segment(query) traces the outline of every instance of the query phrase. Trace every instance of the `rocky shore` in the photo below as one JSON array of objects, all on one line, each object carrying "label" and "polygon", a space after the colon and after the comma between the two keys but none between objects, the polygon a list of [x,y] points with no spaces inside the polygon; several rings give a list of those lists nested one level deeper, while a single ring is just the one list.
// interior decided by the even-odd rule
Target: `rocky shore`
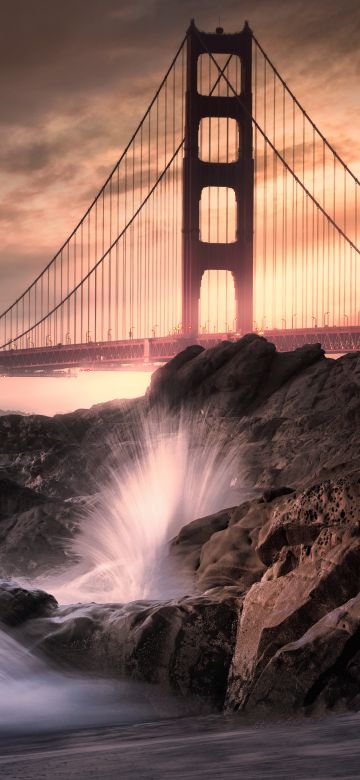
[{"label": "rocky shore", "polygon": [[[336,361],[326,357],[318,344],[287,353],[278,354],[272,344],[253,334],[233,343],[224,342],[206,352],[197,346],[190,347],[153,375],[147,397],[133,401],[114,402],[52,418],[37,416],[3,415],[0,419],[0,573],[4,581],[0,589],[0,618],[8,631],[15,631],[23,642],[61,666],[152,682],[211,709],[248,712],[255,716],[360,710],[360,354],[349,354]],[[205,420],[213,436],[238,453],[239,481],[252,498],[185,525],[169,545],[175,564],[187,571],[192,585],[188,596],[162,603],[141,601],[123,604],[59,606],[52,596],[16,585],[15,579],[69,566],[68,540],[75,537],[88,501],[96,499],[99,482],[113,465],[115,436],[130,459],[135,454],[141,421],[165,413],[177,416],[190,409],[195,433],[198,422]]]}]

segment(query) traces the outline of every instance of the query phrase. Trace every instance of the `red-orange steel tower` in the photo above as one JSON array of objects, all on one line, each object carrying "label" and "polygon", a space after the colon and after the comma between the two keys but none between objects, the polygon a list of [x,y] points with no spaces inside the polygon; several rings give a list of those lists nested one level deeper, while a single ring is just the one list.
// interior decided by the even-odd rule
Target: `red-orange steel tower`
[{"label": "red-orange steel tower", "polygon": [[[199,304],[201,280],[206,270],[226,270],[232,273],[235,287],[236,309],[236,329],[242,333],[252,330],[253,324],[253,208],[254,172],[252,138],[252,33],[247,23],[241,32],[233,34],[224,34],[220,28],[216,33],[199,32],[192,20],[188,31],[187,44],[187,68],[184,165],[183,174],[183,303],[182,323],[183,332],[197,336],[199,329]],[[233,188],[236,198],[236,240],[232,243],[209,243],[200,240],[200,203],[202,188],[213,186]],[[205,162],[199,158],[199,128],[201,120],[208,117],[226,117],[235,119],[238,124],[240,142],[238,159],[232,163]],[[228,96],[208,95],[200,94],[198,87],[198,62],[200,55],[212,53],[216,59],[216,54],[235,55],[241,59],[241,93],[236,97],[230,90]]]}]

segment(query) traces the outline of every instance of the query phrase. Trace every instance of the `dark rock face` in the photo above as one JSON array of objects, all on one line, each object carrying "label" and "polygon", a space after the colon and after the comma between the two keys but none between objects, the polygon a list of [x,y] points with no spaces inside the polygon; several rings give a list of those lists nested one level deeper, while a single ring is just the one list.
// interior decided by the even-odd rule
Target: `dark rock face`
[{"label": "dark rock face", "polygon": [[0,594],[0,617],[9,624],[26,619],[25,636],[37,649],[58,663],[74,668],[117,676],[128,675],[134,679],[159,684],[183,696],[191,696],[211,706],[260,714],[283,714],[353,708],[360,706],[360,471],[349,476],[291,493],[286,492],[270,501],[259,499],[196,521],[183,529],[171,546],[194,572],[196,588],[204,594],[162,604],[136,602],[126,605],[82,605],[56,609],[51,597],[36,596],[34,610],[45,605],[45,614],[40,621],[32,616],[32,594],[25,598],[23,589],[14,591],[20,602],[20,618],[16,599],[6,602],[5,618]]},{"label": "dark rock face", "polygon": [[266,521],[269,512],[267,507],[262,501],[244,502],[241,506],[220,512],[212,516],[194,521],[183,528],[172,543],[172,550],[184,560],[186,566],[193,571],[197,587],[203,592],[213,588],[235,586],[245,592],[254,582],[260,578],[265,568],[257,553],[256,548],[259,530]]},{"label": "dark rock face", "polygon": [[277,353],[273,344],[255,334],[250,334],[235,342],[223,342],[211,349],[205,350],[196,346],[187,349],[154,374],[148,393],[148,398],[151,404],[159,401],[168,403],[170,407],[177,408],[188,400],[192,406],[201,405],[216,407],[217,414],[233,414],[241,416],[256,408],[288,381],[308,367],[324,359],[324,352],[319,345],[311,345],[298,349],[291,353]]},{"label": "dark rock face", "polygon": [[304,711],[320,713],[329,710],[360,709],[360,599],[359,595],[328,613],[305,632],[298,640],[285,644],[277,650],[254,685],[247,706],[263,716],[272,712],[285,714]]},{"label": "dark rock face", "polygon": [[71,503],[50,497],[18,484],[4,477],[0,482],[0,564],[2,576],[10,576],[18,574],[33,576],[39,572],[45,571],[68,561],[68,543],[78,527],[79,517],[79,507],[77,503]]},{"label": "dark rock face", "polygon": [[[295,646],[298,655],[312,644],[312,638],[317,636],[316,624],[325,619],[321,624],[321,630],[326,632],[326,617],[343,605],[350,599],[358,595],[360,588],[360,503],[360,473],[347,478],[325,483],[295,495],[278,499],[273,507],[268,521],[259,533],[258,554],[268,568],[261,580],[250,588],[244,599],[229,682],[227,703],[229,708],[252,708],[260,704],[275,703],[271,695],[264,695],[275,669],[279,669],[279,659],[288,658]],[[292,710],[296,700],[299,707],[308,705],[312,695],[306,685],[308,671],[305,662],[303,680],[301,664],[286,696],[284,690],[277,703],[284,710]],[[333,666],[329,652],[329,669]]]},{"label": "dark rock face", "polygon": [[143,400],[130,402],[124,401],[112,402],[64,415],[56,415],[52,418],[36,415],[22,416],[14,414],[0,417],[0,475],[37,491],[49,497],[64,499],[96,492],[98,484],[107,470],[108,462],[112,455],[112,446],[115,439],[126,441],[130,432],[132,437],[136,439],[143,406]]},{"label": "dark rock face", "polygon": [[360,354],[347,355],[336,361],[325,358],[319,345],[310,345],[291,353],[278,354],[266,340],[251,334],[236,342],[224,342],[207,351],[194,344],[154,374],[146,399],[125,403],[116,402],[49,419],[11,415],[0,417],[0,572],[14,575],[65,564],[67,543],[76,531],[83,502],[95,494],[108,471],[114,467],[114,441],[121,441],[131,459],[135,451],[144,419],[156,420],[162,409],[176,417],[181,408],[191,409],[194,431],[200,419],[205,420],[214,440],[221,439],[225,451],[235,445],[240,485],[257,497],[186,525],[171,543],[171,551],[193,577],[195,595],[162,604],[139,602],[127,605],[84,605],[57,608],[52,597],[6,584],[0,592],[0,619],[9,626],[20,623],[24,638],[52,659],[68,666],[153,682],[216,707],[266,714],[360,708]]},{"label": "dark rock face", "polygon": [[249,334],[235,343],[224,342],[206,351],[193,347],[186,352],[186,359],[179,356],[153,375],[147,399],[150,406],[166,403],[173,411],[185,404],[205,412],[216,421],[221,421],[221,433],[231,439],[235,436],[241,450],[244,467],[242,476],[247,485],[272,489],[287,485],[291,487],[300,487],[360,468],[359,441],[360,415],[360,354],[348,354],[336,361],[325,357],[319,345],[309,345],[288,353],[277,353],[272,344],[254,334]]},{"label": "dark rock face", "polygon": [[83,505],[89,496],[96,494],[113,464],[114,442],[126,440],[131,435],[130,448],[134,446],[141,418],[137,413],[138,402],[134,401],[132,405],[126,402],[113,402],[90,409],[53,417],[9,415],[0,417],[0,576],[36,575],[69,562],[68,547],[78,527]]},{"label": "dark rock face", "polygon": [[222,602],[202,597],[161,604],[148,604],[144,602],[136,602],[126,605],[92,605],[63,608],[46,620],[29,622],[27,629],[27,639],[50,658],[67,667],[114,676],[129,676],[136,680],[159,684],[184,697],[190,696],[217,709],[222,709],[226,693],[227,680],[235,639],[237,617],[233,599]]},{"label": "dark rock face", "polygon": [[57,607],[57,603],[54,597],[40,590],[30,590],[23,588],[12,582],[6,582],[2,581],[0,584],[0,621],[7,626],[15,626],[31,618],[46,616]]}]

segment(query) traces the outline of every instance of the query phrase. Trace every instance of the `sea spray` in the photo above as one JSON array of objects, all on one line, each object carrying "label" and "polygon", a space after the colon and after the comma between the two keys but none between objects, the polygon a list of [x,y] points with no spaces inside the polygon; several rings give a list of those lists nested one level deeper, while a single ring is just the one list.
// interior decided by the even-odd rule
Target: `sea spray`
[{"label": "sea spray", "polygon": [[71,546],[71,552],[79,561],[59,575],[48,577],[36,583],[55,595],[60,603],[89,602],[123,602],[146,599],[165,599],[186,593],[189,584],[168,555],[169,542],[184,525],[197,518],[238,502],[240,493],[233,490],[239,479],[239,457],[231,447],[226,446],[223,438],[205,415],[194,417],[183,414],[176,417],[163,414],[144,417],[136,421],[136,428],[123,443],[114,435],[111,441],[114,466],[83,515],[80,531]]},{"label": "sea spray", "polygon": [[0,734],[47,731],[121,723],[157,718],[157,708],[148,695],[146,686],[132,682],[100,679],[68,674],[52,669],[47,662],[34,654],[8,633],[0,629]]}]

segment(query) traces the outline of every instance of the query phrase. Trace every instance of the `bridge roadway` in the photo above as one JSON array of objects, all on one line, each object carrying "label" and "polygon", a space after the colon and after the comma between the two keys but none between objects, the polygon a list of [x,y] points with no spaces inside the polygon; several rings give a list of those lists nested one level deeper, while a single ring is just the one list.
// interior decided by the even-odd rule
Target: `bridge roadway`
[{"label": "bridge roadway", "polygon": [[[100,342],[91,342],[83,344],[59,344],[55,346],[37,347],[22,349],[11,348],[0,352],[0,375],[15,375],[38,374],[76,367],[91,370],[98,370],[114,368],[149,370],[158,364],[164,363],[172,358],[187,346],[196,343],[208,348],[224,340],[234,340],[240,337],[240,333],[228,333],[206,334],[193,338],[178,334],[155,338]],[[262,335],[275,344],[279,351],[289,351],[309,343],[320,343],[327,354],[331,354],[360,351],[360,325],[351,327],[271,330],[266,330]]]}]

